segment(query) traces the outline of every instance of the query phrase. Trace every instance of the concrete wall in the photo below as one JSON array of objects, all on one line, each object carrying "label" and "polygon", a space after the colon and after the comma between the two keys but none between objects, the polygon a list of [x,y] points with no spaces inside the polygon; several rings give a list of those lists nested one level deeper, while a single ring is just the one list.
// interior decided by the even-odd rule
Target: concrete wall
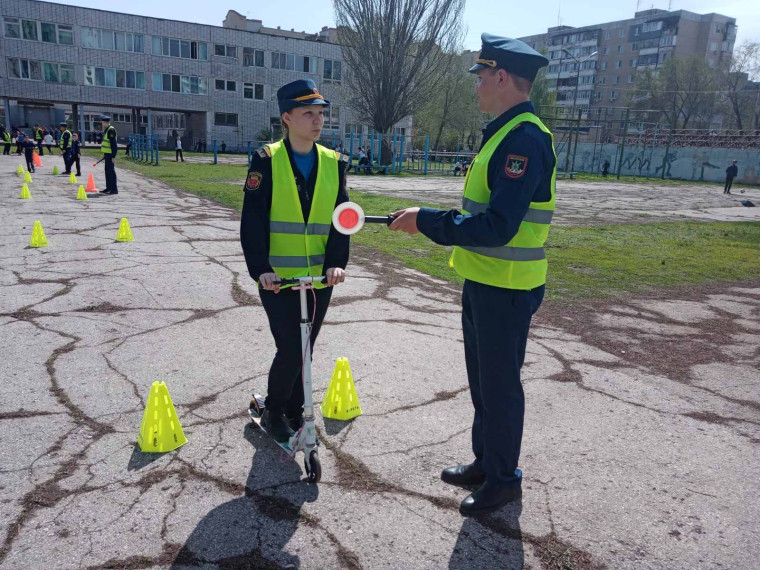
[{"label": "concrete wall", "polygon": [[[750,184],[760,184],[760,150],[742,150],[718,148],[688,147],[676,147],[669,150],[665,168],[666,178],[700,181],[721,182],[725,180],[725,169],[730,165],[732,160],[737,160],[739,172],[735,181]],[[621,174],[655,178],[661,176],[666,147],[648,148],[627,146],[623,151]],[[614,144],[579,143],[575,159],[574,171],[599,173],[605,158],[611,162],[610,173],[617,172],[620,157],[619,146]],[[563,147],[558,153],[558,165],[564,166],[567,152]],[[570,159],[572,164],[572,148]]]}]

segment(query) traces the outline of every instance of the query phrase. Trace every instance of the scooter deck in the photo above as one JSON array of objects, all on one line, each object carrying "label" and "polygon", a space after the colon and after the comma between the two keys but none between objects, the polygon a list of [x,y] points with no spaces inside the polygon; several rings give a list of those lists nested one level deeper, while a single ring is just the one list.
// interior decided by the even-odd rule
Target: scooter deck
[{"label": "scooter deck", "polygon": [[[259,429],[268,435],[266,428],[261,424],[261,416],[256,416],[254,412],[249,408],[249,415],[253,423],[257,425]],[[277,441],[272,438],[273,441],[291,456],[295,455],[289,443],[289,442],[282,443]]]}]

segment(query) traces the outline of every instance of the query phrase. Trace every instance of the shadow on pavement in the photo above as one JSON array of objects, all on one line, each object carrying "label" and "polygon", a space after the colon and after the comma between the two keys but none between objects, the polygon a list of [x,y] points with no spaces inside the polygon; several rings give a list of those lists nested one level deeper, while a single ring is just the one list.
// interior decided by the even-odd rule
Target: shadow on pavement
[{"label": "shadow on pavement", "polygon": [[448,569],[453,570],[489,569],[510,570],[522,570],[524,566],[524,550],[519,519],[522,512],[522,502],[521,500],[504,507],[496,513],[487,516],[481,521],[477,518],[468,518],[464,520],[450,559]]},{"label": "shadow on pavement", "polygon": [[245,496],[234,499],[213,509],[200,521],[178,553],[171,568],[175,570],[212,564],[225,568],[300,568],[300,558],[282,550],[289,541],[299,525],[301,507],[304,503],[316,501],[319,493],[317,485],[302,482],[303,473],[299,464],[284,455],[281,449],[266,435],[249,423],[245,428],[244,437],[251,443],[254,452],[251,469],[246,482]]}]

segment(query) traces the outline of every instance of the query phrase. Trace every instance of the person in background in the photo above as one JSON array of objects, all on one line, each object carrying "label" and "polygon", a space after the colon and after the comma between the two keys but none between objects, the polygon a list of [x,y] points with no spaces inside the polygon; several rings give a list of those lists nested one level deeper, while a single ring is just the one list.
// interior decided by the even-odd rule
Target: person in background
[{"label": "person in background", "polygon": [[33,173],[35,172],[35,169],[33,157],[35,149],[35,144],[31,137],[25,137],[23,144],[23,148],[26,161],[27,167],[28,172]]},{"label": "person in background", "polygon": [[175,140],[176,140],[175,153],[175,161],[179,161],[181,159],[182,162],[184,162],[182,144],[181,138],[178,135]]},{"label": "person in background", "polygon": [[51,154],[51,148],[55,142],[53,136],[49,133],[51,132],[46,132],[44,136],[44,143],[47,148],[49,154]]},{"label": "person in background", "polygon": [[462,173],[463,168],[462,163],[461,161],[457,161],[454,166],[453,173],[457,177],[461,171]]},{"label": "person in background", "polygon": [[44,132],[43,127],[39,125],[35,125],[34,132],[34,137],[38,150],[39,155],[42,156],[44,154],[42,146],[43,142]]},{"label": "person in background", "polygon": [[602,168],[602,176],[606,179],[609,173],[610,163],[608,159],[605,159]]},{"label": "person in background", "polygon": [[20,129],[16,129],[16,154],[20,156],[22,153],[25,140],[25,135]]},{"label": "person in background", "polygon": [[4,126],[0,126],[0,141],[4,145],[3,156],[10,156],[11,142],[11,134],[6,130]]},{"label": "person in background", "polygon": [[102,194],[113,195],[118,194],[117,178],[115,168],[115,159],[117,152],[117,132],[115,127],[111,125],[111,117],[107,115],[101,115],[100,119],[105,128],[105,132],[102,139],[101,150],[103,154],[105,163],[106,189],[101,191]]},{"label": "person in background", "polygon": [[732,186],[733,180],[738,174],[737,160],[733,160],[731,165],[726,169],[726,179],[724,187],[724,194],[729,194]]},{"label": "person in background", "polygon": [[71,174],[71,132],[68,130],[66,122],[59,123],[59,128],[61,135],[59,145],[64,162],[65,168],[63,174]]},{"label": "person in background", "polygon": [[73,133],[72,140],[70,164],[76,166],[76,176],[81,176],[81,169],[80,165],[81,153],[81,144],[77,133]]}]

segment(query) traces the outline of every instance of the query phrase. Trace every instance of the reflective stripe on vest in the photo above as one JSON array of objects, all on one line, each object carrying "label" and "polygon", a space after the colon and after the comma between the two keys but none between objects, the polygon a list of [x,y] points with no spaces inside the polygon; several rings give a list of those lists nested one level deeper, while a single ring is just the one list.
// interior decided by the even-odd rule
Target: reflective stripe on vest
[{"label": "reflective stripe on vest", "polygon": [[[338,169],[338,154],[317,144],[316,182],[308,220],[304,220],[294,174],[284,141],[268,145],[272,168],[272,198],[269,227],[270,233],[269,262],[273,270],[281,277],[322,276],[326,245],[331,227],[331,219],[338,193],[339,182]],[[323,283],[314,283],[315,289],[324,287]]]},{"label": "reflective stripe on vest", "polygon": [[112,151],[109,137],[107,136],[112,129],[114,132],[114,137],[116,137],[116,129],[110,124],[104,133],[103,140],[101,144],[101,153],[108,155],[112,154]]},{"label": "reflective stripe on vest", "polygon": [[[481,283],[504,288],[527,290],[543,285],[546,280],[547,263],[544,246],[555,206],[556,155],[555,166],[551,179],[551,199],[547,202],[531,202],[515,236],[506,245],[497,247],[455,247],[449,264],[463,277]],[[476,215],[485,213],[489,205],[491,193],[488,183],[488,163],[501,142],[521,123],[531,122],[552,138],[553,153],[553,137],[537,116],[531,113],[524,113],[515,117],[505,125],[487,142],[474,159],[468,170],[462,204],[463,214]]]},{"label": "reflective stripe on vest", "polygon": [[59,143],[59,147],[64,150],[64,137],[68,132],[69,136],[68,140],[69,144],[69,148],[71,145],[71,133],[67,128],[62,134]]}]

